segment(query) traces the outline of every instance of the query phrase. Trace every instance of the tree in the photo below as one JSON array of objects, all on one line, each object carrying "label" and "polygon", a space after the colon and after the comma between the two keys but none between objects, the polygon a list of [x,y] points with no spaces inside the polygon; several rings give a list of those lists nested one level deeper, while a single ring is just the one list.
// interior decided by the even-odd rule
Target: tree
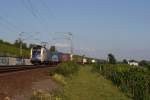
[{"label": "tree", "polygon": [[15,40],[14,45],[19,48],[20,48],[21,43],[22,44],[22,48],[25,49],[27,49],[27,44],[22,41],[19,39],[17,40]]},{"label": "tree", "polygon": [[50,49],[51,52],[56,52],[56,47],[55,46],[51,46]]},{"label": "tree", "polygon": [[125,59],[123,59],[122,63],[124,64],[128,64],[128,61]]},{"label": "tree", "polygon": [[36,45],[34,44],[29,44],[29,47],[30,49],[34,47]]},{"label": "tree", "polygon": [[114,55],[110,53],[109,55],[108,53],[108,60],[109,64],[116,64],[116,60]]},{"label": "tree", "polygon": [[148,65],[147,61],[143,60],[139,62],[139,65],[145,67],[149,66]]},{"label": "tree", "polygon": [[27,49],[28,49],[27,46],[27,44],[26,43],[22,43],[22,48]]},{"label": "tree", "polygon": [[3,43],[3,40],[0,39],[0,43]]},{"label": "tree", "polygon": [[15,40],[14,44],[16,47],[20,47],[20,41],[19,40]]}]

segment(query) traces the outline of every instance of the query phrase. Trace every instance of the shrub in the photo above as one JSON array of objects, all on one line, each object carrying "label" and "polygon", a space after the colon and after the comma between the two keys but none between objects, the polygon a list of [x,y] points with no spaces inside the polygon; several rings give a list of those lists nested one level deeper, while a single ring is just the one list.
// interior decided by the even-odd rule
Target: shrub
[{"label": "shrub", "polygon": [[57,95],[57,94],[43,91],[39,90],[38,91],[34,91],[32,96],[31,96],[30,100],[62,100],[61,96]]},{"label": "shrub", "polygon": [[53,95],[49,93],[39,90],[40,91],[34,91],[33,96],[32,94],[31,100],[52,100]]},{"label": "shrub", "polygon": [[59,74],[55,73],[52,77],[54,80],[64,85],[66,85],[67,84],[65,80],[64,76],[63,76]]},{"label": "shrub", "polygon": [[79,65],[78,65],[74,62],[66,62],[59,64],[56,69],[55,72],[56,73],[66,76],[68,76],[78,71],[79,69]]}]

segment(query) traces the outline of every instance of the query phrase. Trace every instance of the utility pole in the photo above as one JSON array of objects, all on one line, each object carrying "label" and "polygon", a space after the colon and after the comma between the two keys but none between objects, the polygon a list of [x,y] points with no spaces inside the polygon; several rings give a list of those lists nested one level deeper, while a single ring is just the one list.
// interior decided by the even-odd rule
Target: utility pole
[{"label": "utility pole", "polygon": [[19,35],[19,39],[20,47],[20,57],[22,60],[22,33],[23,33],[22,31]]},{"label": "utility pole", "polygon": [[45,46],[49,43],[45,42],[41,42],[41,44],[43,47],[47,47]]},{"label": "utility pole", "polygon": [[[30,37],[24,38],[22,37],[25,32],[20,32],[19,35],[20,48],[20,52],[21,64],[23,60],[22,58],[24,58],[22,56],[23,52],[22,48],[23,49],[22,45],[24,44],[22,44],[23,42],[23,41],[28,39],[34,36],[32,35],[28,36]],[[39,34],[39,32],[36,32],[36,34]]]},{"label": "utility pole", "polygon": [[21,63],[22,65],[22,60],[23,62],[22,57],[22,36],[23,32],[22,31],[19,35],[19,39],[20,47],[20,55]]},{"label": "utility pole", "polygon": [[71,42],[69,43],[70,45],[70,57],[72,62],[73,58],[73,34],[70,32],[54,32],[57,33],[63,33],[66,37],[67,35],[67,39]]},{"label": "utility pole", "polygon": [[70,56],[72,62],[73,60],[73,34],[70,32],[68,32],[68,33],[70,37]]}]

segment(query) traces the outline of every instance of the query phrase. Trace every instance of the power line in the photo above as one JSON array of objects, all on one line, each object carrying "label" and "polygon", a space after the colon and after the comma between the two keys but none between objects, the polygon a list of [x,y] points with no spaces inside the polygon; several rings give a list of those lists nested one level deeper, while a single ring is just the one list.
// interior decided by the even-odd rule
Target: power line
[{"label": "power line", "polygon": [[44,22],[47,22],[43,20],[45,19],[42,17],[41,16],[38,9],[35,8],[32,3],[31,0],[25,0],[28,2],[24,2],[26,1],[24,0],[22,2],[26,9],[31,13],[33,17],[37,19],[40,25],[44,27],[45,26],[48,26],[45,24],[44,26],[43,21]]},{"label": "power line", "polygon": [[[44,26],[47,28],[48,28],[47,24],[48,25],[47,21],[45,21],[45,19],[41,16],[40,12],[41,11],[37,9],[39,8],[35,8],[31,1],[32,0],[27,0],[33,10],[37,15],[40,20],[41,18],[41,22],[42,20],[41,25],[42,23],[43,21]],[[41,1],[42,1],[43,0],[41,0]],[[46,24],[44,24],[44,23],[45,23]]]},{"label": "power line", "polygon": [[[48,21],[49,19],[49,17],[53,16],[55,14],[53,14],[51,9],[49,7],[45,2],[44,0],[39,0],[40,2],[43,6],[47,12],[47,14],[48,16],[45,15],[45,16],[47,19]],[[49,24],[46,20],[46,24],[49,25]],[[50,14],[49,15],[49,13],[50,13]],[[50,15],[51,15],[52,16],[50,16]]]},{"label": "power line", "polygon": [[11,26],[16,29],[18,29],[18,27],[12,23],[8,21],[8,20],[1,16],[0,15],[0,20],[4,21],[5,23]]},{"label": "power line", "polygon": [[15,30],[8,25],[3,23],[4,22],[0,22],[1,25],[4,25],[2,26],[8,30],[8,31],[13,32],[11,31],[15,32]]},{"label": "power line", "polygon": [[[27,0],[26,1],[28,1],[28,5],[26,4],[25,0],[21,0],[25,8],[30,12],[32,16],[38,20],[40,19],[39,18],[38,16],[33,9],[32,3],[30,3],[30,0]],[[41,25],[41,22],[39,21],[40,23]]]},{"label": "power line", "polygon": [[12,32],[12,30],[15,31],[16,30],[17,32],[19,28],[15,25],[9,21],[5,18],[1,16],[0,15],[0,20],[2,25],[8,29],[6,30],[8,30]]},{"label": "power line", "polygon": [[28,3],[30,8],[29,9],[36,18],[40,18],[39,17],[37,13],[37,10],[33,7],[32,2],[29,0],[27,0]]},{"label": "power line", "polygon": [[50,11],[53,16],[52,11],[47,5],[44,0],[39,0],[43,6],[44,7],[46,8],[49,13]]}]

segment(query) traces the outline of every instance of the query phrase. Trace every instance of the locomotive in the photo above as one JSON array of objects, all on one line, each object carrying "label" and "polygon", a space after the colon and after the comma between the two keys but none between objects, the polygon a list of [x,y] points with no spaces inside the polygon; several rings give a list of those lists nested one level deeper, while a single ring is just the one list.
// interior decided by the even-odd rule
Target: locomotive
[{"label": "locomotive", "polygon": [[[31,52],[30,61],[32,64],[58,64],[62,62],[72,61],[71,60],[70,54],[63,53],[59,52],[55,51],[57,52],[52,52],[45,47],[44,46],[36,45],[38,46],[33,46],[35,47],[31,48]],[[73,60],[75,62],[81,64],[86,64],[95,63],[96,61],[86,57],[86,58],[82,56],[76,55],[74,55]]]},{"label": "locomotive", "polygon": [[35,45],[32,49],[31,47],[31,57],[30,57],[32,65],[33,64],[49,64],[51,60],[51,55],[49,51],[49,49],[48,51],[45,47],[38,45],[36,47]]}]

